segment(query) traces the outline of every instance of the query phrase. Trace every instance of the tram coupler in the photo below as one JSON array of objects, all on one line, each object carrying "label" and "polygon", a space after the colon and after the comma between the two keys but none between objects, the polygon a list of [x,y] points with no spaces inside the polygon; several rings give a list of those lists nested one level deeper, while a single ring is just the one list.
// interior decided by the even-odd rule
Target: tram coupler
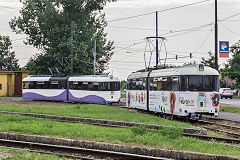
[{"label": "tram coupler", "polygon": [[190,119],[193,120],[199,120],[201,116],[201,114],[192,113],[190,116]]}]

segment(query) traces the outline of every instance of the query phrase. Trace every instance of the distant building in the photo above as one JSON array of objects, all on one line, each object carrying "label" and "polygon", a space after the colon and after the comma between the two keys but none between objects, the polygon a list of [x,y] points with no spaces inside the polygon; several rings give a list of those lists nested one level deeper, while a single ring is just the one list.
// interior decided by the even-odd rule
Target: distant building
[{"label": "distant building", "polygon": [[22,82],[23,78],[27,77],[28,75],[28,73],[23,71],[0,71],[0,96],[22,96]]}]

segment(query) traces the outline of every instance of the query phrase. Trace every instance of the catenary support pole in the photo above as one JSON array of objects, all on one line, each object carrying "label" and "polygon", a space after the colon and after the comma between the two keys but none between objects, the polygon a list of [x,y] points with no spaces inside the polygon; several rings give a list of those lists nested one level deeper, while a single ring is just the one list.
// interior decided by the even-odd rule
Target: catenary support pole
[{"label": "catenary support pole", "polygon": [[[158,49],[159,51],[158,46],[158,38],[156,38],[156,70],[158,68],[158,64],[159,54]],[[158,11],[156,11],[156,37],[158,37]]]},{"label": "catenary support pole", "polygon": [[73,67],[74,65],[73,62],[74,64],[73,59],[73,29],[74,31],[73,27],[73,23],[71,23],[71,41],[70,39],[71,43],[71,75],[73,75]]},{"label": "catenary support pole", "polygon": [[215,0],[215,65],[214,65],[216,70],[218,70],[218,21],[217,16],[218,18],[217,0]]},{"label": "catenary support pole", "polygon": [[93,53],[94,59],[94,76],[96,73],[96,53],[97,55],[96,48],[96,39],[94,42],[94,49]]}]

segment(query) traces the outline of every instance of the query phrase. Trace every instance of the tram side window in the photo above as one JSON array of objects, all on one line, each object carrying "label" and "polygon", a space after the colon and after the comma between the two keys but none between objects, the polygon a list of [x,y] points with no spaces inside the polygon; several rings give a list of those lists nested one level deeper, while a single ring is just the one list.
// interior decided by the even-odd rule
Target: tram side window
[{"label": "tram side window", "polygon": [[83,90],[88,90],[88,82],[83,82]]},{"label": "tram side window", "polygon": [[197,75],[199,76],[181,76],[180,81],[181,87],[181,91],[218,91],[219,85],[219,81],[218,76],[203,76]]},{"label": "tram side window", "polygon": [[180,91],[187,91],[188,87],[187,88],[188,84],[187,81],[188,83],[188,77],[186,76],[180,76]]},{"label": "tram side window", "polygon": [[115,91],[120,91],[120,82],[115,82],[115,88],[116,86]]},{"label": "tram side window", "polygon": [[108,91],[108,82],[103,82],[99,83],[99,90],[102,91]]},{"label": "tram side window", "polygon": [[143,90],[143,79],[136,79],[136,90]]},{"label": "tram side window", "polygon": [[98,82],[94,82],[93,85],[93,89],[94,91],[98,91],[98,90],[99,86],[98,88],[99,84]]},{"label": "tram side window", "polygon": [[203,87],[204,91],[219,91],[219,77],[217,76],[203,76]]},{"label": "tram side window", "polygon": [[188,76],[188,90],[191,91],[201,91],[205,90],[203,88],[203,81],[202,76]]},{"label": "tram side window", "polygon": [[146,90],[147,88],[147,82],[146,78],[143,78],[143,90]]},{"label": "tram side window", "polygon": [[168,91],[168,86],[167,77],[162,77],[162,89],[160,90],[164,91]]},{"label": "tram side window", "polygon": [[30,89],[37,89],[37,82],[33,81],[31,83],[30,81],[29,88]]},{"label": "tram side window", "polygon": [[173,76],[169,77],[162,77],[158,78],[158,81],[161,81],[159,82],[158,83],[158,90],[167,91],[178,91],[179,87],[178,82],[178,77],[176,76],[171,77]]},{"label": "tram side window", "polygon": [[23,82],[23,89],[30,89],[30,82]]},{"label": "tram side window", "polygon": [[157,78],[150,78],[150,90],[155,91],[157,90]]},{"label": "tram side window", "polygon": [[75,90],[86,90],[93,91],[97,91],[99,87],[98,88],[99,83],[97,82],[83,82],[73,81],[75,82],[70,82],[70,89]]},{"label": "tram side window", "polygon": [[96,91],[98,91],[98,82],[88,82],[88,86],[87,90]]},{"label": "tram side window", "polygon": [[67,85],[66,81],[60,81],[59,89],[67,89]]},{"label": "tram side window", "polygon": [[38,81],[37,84],[37,89],[45,89],[45,85],[43,81]]},{"label": "tram side window", "polygon": [[120,89],[120,82],[110,82],[110,90],[113,91],[119,91]]},{"label": "tram side window", "polygon": [[115,90],[115,82],[110,82],[110,90],[113,91]]},{"label": "tram side window", "polygon": [[88,82],[87,89],[88,90],[93,90],[93,82]]},{"label": "tram side window", "polygon": [[161,91],[163,86],[162,77],[159,77],[155,80],[157,80],[157,90],[160,91]]},{"label": "tram side window", "polygon": [[59,81],[51,81],[50,84],[50,89],[59,89],[58,82]]},{"label": "tram side window", "polygon": [[178,81],[178,77],[177,76],[173,76],[172,79],[172,91],[178,91],[179,89]]},{"label": "tram side window", "polygon": [[82,90],[83,88],[83,82],[78,82],[76,89],[78,90]]},{"label": "tram side window", "polygon": [[132,90],[136,90],[136,79],[131,79],[129,82],[129,89]]},{"label": "tram side window", "polygon": [[83,86],[83,82],[73,81],[75,82],[70,82],[69,85],[70,85],[70,89],[75,90],[82,90]]}]

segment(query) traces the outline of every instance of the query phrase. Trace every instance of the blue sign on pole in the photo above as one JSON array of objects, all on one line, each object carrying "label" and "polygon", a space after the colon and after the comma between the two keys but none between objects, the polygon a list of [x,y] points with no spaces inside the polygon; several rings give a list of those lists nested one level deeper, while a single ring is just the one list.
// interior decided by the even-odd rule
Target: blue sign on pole
[{"label": "blue sign on pole", "polygon": [[229,41],[220,41],[219,44],[219,53],[220,53],[219,57],[222,58],[228,58],[229,56]]}]

